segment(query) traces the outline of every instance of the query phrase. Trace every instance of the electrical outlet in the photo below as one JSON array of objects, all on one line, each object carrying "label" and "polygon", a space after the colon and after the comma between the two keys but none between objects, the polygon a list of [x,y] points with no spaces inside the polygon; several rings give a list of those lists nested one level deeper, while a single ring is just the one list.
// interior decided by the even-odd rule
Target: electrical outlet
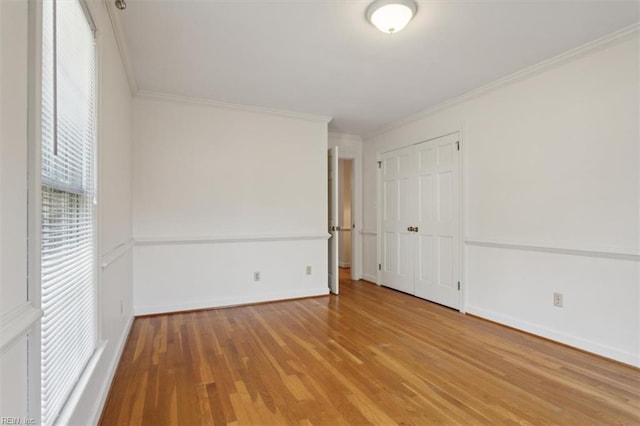
[{"label": "electrical outlet", "polygon": [[261,277],[261,276],[260,272],[254,272],[254,281],[260,281]]},{"label": "electrical outlet", "polygon": [[563,307],[563,294],[561,293],[557,293],[557,292],[553,294],[553,302],[554,306],[559,307]]},{"label": "electrical outlet", "polygon": [[306,266],[306,275],[312,275],[312,266]]}]

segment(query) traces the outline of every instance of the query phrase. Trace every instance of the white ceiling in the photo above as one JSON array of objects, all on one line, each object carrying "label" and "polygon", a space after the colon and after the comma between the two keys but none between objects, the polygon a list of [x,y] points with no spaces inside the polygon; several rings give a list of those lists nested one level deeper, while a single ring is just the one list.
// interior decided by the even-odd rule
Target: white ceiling
[{"label": "white ceiling", "polygon": [[127,0],[128,9],[119,12],[138,89],[224,102],[331,116],[335,117],[330,126],[333,131],[366,135],[388,123],[421,111],[531,65],[637,22],[640,18],[639,1],[530,1],[514,0],[492,1],[418,1],[418,14],[403,31],[393,35],[384,34],[369,24],[364,17],[368,1],[310,0],[229,0],[223,1]]}]

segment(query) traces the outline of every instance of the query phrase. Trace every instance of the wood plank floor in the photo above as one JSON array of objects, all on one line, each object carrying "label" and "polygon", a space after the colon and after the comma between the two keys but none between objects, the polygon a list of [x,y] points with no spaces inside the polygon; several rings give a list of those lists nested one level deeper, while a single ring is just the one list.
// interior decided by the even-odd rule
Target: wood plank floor
[{"label": "wood plank floor", "polygon": [[351,282],[343,273],[340,296],[334,296],[141,318],[135,320],[101,419],[101,425],[203,425],[216,424],[261,425],[295,424],[314,425],[540,424],[586,425],[591,424],[640,424],[640,370],[459,313],[407,295],[360,281]]}]

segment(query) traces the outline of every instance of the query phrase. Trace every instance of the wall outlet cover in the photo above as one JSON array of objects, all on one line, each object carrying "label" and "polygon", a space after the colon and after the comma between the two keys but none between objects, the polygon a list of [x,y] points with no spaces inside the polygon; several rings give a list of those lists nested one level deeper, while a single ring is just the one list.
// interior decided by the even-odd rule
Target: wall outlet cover
[{"label": "wall outlet cover", "polygon": [[557,292],[553,294],[553,302],[554,306],[559,307],[563,307],[563,294],[561,293],[557,293]]}]

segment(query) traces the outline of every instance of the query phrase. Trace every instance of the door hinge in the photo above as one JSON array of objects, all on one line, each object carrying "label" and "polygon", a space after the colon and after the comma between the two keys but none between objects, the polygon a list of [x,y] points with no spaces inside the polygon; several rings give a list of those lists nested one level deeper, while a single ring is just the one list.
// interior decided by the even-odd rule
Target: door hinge
[{"label": "door hinge", "polygon": [[458,141],[456,142],[457,146],[457,151],[460,151],[460,142]]},{"label": "door hinge", "polygon": [[379,264],[378,267],[379,272],[381,270],[381,266],[383,265]]},{"label": "door hinge", "polygon": [[461,288],[461,286],[460,281],[457,282],[458,290],[459,292]]},{"label": "door hinge", "polygon": [[378,168],[380,169],[382,164],[382,161],[378,161],[377,164],[378,164]]}]

